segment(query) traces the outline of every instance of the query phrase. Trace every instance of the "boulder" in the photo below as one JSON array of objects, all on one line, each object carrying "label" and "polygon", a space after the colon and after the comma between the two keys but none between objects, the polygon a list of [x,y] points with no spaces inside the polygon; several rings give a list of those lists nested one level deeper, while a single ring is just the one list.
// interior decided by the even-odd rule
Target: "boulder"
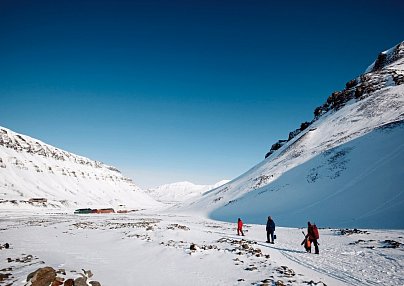
[{"label": "boulder", "polygon": [[91,271],[92,270],[87,270],[87,271],[83,269],[82,270],[84,274],[87,278],[91,278],[93,275]]},{"label": "boulder", "polygon": [[34,286],[48,286],[55,280],[56,276],[56,271],[51,267],[43,267],[45,268],[40,268],[34,272],[29,274],[27,277],[27,281],[31,281],[31,285]]},{"label": "boulder", "polygon": [[83,277],[79,277],[80,278],[76,278],[74,281],[74,286],[88,286],[86,282],[87,280],[87,279]]},{"label": "boulder", "polygon": [[74,286],[74,280],[72,279],[68,279],[64,282],[64,286]]},{"label": "boulder", "polygon": [[89,282],[92,286],[101,286],[101,284],[97,281],[93,281]]},{"label": "boulder", "polygon": [[58,286],[63,285],[63,281],[58,280],[54,280],[51,285],[52,286]]}]

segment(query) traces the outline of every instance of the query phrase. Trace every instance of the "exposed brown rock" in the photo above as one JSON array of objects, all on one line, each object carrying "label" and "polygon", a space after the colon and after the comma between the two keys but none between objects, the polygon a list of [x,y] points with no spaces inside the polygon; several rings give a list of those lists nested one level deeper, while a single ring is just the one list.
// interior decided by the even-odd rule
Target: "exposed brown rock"
[{"label": "exposed brown rock", "polygon": [[31,285],[34,286],[48,286],[55,280],[56,276],[56,271],[51,267],[43,267],[45,268],[40,268],[34,272],[29,274],[27,277],[27,281],[31,280]]},{"label": "exposed brown rock", "polygon": [[74,286],[88,286],[86,282],[87,279],[83,277],[78,277],[80,278],[76,278],[74,281]]},{"label": "exposed brown rock", "polygon": [[74,286],[74,280],[72,279],[68,279],[64,282],[64,286]]}]

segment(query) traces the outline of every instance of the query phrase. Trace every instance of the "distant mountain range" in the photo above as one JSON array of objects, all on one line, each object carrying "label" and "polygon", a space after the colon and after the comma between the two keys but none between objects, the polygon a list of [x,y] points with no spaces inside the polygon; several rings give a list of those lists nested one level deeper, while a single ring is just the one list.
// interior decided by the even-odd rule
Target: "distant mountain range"
[{"label": "distant mountain range", "polygon": [[205,194],[198,200],[178,208],[183,211],[203,213],[215,219],[230,221],[236,221],[237,217],[243,217],[246,222],[265,223],[267,215],[272,215],[278,224],[288,226],[305,226],[308,220],[325,227],[404,228],[404,60],[404,41],[387,51],[380,53],[376,60],[366,69],[365,73],[347,82],[344,89],[333,93],[328,97],[325,103],[314,110],[314,119],[309,122],[304,122],[295,130],[289,133],[288,137],[273,144],[263,161],[232,181]]},{"label": "distant mountain range", "polygon": [[170,184],[166,184],[158,187],[147,190],[146,193],[158,201],[163,202],[167,204],[173,204],[182,203],[187,200],[195,200],[206,192],[221,186],[230,181],[228,180],[223,180],[212,185],[197,185],[190,182],[178,182]]}]

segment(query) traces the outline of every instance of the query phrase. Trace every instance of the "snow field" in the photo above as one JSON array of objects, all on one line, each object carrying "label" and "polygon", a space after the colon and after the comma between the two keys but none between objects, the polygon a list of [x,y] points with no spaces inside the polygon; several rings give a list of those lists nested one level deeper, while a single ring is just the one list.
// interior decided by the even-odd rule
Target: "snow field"
[{"label": "snow field", "polygon": [[[55,214],[39,214],[27,216],[23,213],[9,212],[0,221],[1,243],[10,242],[11,248],[7,250],[0,250],[0,268],[12,267],[16,285],[22,283],[28,273],[46,265],[56,268],[63,268],[67,271],[84,269],[93,271],[95,279],[105,285],[266,285],[262,282],[273,283],[280,280],[290,285],[309,285],[310,281],[323,283],[327,285],[404,285],[403,261],[403,245],[396,248],[384,248],[386,239],[404,243],[404,231],[390,231],[368,230],[369,234],[339,235],[337,230],[320,229],[320,255],[306,253],[300,244],[303,239],[302,229],[277,227],[276,233],[278,238],[274,245],[265,243],[266,238],[265,225],[255,225],[245,222],[245,237],[236,236],[236,223],[225,223],[202,218],[156,212],[141,212],[129,214],[87,215]],[[14,262],[7,263],[6,257],[18,257],[29,254],[46,263],[25,265]],[[192,244],[196,245],[196,251],[189,250]],[[255,256],[259,248],[263,256]]]}]

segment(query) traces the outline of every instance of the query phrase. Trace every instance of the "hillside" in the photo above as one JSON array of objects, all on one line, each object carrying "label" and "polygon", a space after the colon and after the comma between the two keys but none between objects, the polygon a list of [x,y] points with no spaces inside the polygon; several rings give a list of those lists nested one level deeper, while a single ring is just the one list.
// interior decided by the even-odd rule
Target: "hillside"
[{"label": "hillside", "polygon": [[309,220],[326,227],[404,228],[404,201],[402,187],[404,183],[404,87],[404,42],[380,54],[375,62],[368,68],[364,74],[348,82],[343,90],[332,94],[322,106],[316,108],[314,112],[315,118],[310,122],[305,122],[296,130],[289,133],[289,138],[275,143],[267,154],[266,159],[242,175],[225,185],[207,193],[199,200],[182,208],[182,210],[206,214],[212,218],[227,221],[235,221],[237,217],[243,217],[245,221],[253,223],[265,223],[267,215],[272,215],[279,225],[292,226],[303,226]]},{"label": "hillside", "polygon": [[[31,208],[35,207],[60,208],[97,207],[134,208],[146,208],[159,205],[141,190],[129,179],[125,177],[115,168],[96,161],[61,150],[30,137],[16,133],[0,126],[0,208]],[[45,198],[48,203],[33,203],[28,201],[32,198]]]}]

